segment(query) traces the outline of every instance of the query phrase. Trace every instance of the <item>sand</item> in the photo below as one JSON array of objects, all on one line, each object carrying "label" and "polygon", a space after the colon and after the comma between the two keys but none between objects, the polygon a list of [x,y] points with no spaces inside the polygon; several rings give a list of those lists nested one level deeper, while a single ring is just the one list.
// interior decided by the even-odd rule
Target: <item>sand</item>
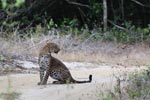
[{"label": "sand", "polygon": [[[40,86],[36,84],[39,82],[39,74],[38,72],[33,74],[34,73],[18,74],[13,74],[2,76],[0,76],[0,93],[6,93],[12,91],[13,91],[17,92],[21,94],[19,98],[19,100],[96,100],[100,99],[101,92],[100,91],[104,89],[111,89],[115,83],[116,79],[115,80],[115,76],[123,76],[123,74],[131,72],[133,72],[135,69],[138,70],[138,68],[132,67],[131,68],[117,67],[108,66],[102,65],[104,66],[98,65],[93,65],[92,67],[88,67],[92,65],[88,64],[85,64],[81,65],[76,63],[72,63],[78,66],[70,67],[69,68],[73,77],[77,80],[88,80],[89,73],[93,75],[93,79],[91,83],[79,84],[52,84],[52,81],[55,81],[51,78],[49,78],[47,85],[44,85]],[[68,65],[66,66],[70,66],[72,65]]]}]

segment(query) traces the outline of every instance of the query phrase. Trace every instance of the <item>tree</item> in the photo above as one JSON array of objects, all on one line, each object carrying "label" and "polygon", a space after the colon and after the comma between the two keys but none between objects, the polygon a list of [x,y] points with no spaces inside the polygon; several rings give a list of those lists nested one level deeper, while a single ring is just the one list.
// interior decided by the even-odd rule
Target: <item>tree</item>
[{"label": "tree", "polygon": [[107,0],[103,0],[103,22],[104,26],[103,27],[105,32],[107,29]]}]

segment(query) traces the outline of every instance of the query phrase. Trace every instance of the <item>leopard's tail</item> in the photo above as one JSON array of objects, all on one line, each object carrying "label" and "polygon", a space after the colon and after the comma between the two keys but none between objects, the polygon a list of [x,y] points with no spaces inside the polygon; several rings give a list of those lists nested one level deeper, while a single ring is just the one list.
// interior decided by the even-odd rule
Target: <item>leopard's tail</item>
[{"label": "leopard's tail", "polygon": [[89,80],[85,81],[80,81],[74,80],[73,83],[88,83],[92,82],[92,75],[89,75]]}]

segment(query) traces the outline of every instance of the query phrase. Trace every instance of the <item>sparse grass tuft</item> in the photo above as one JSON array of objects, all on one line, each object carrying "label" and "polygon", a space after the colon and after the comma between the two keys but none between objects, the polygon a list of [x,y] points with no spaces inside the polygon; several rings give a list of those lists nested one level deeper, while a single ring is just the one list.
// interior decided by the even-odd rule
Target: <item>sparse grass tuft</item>
[{"label": "sparse grass tuft", "polygon": [[11,92],[9,93],[1,93],[0,96],[1,97],[0,100],[14,100],[19,99],[20,93],[15,92]]},{"label": "sparse grass tuft", "polygon": [[142,100],[149,100],[150,98],[150,68],[149,68],[145,70],[140,73],[136,73],[131,75],[130,78],[130,80],[128,84],[128,92],[129,96],[133,99],[137,99],[138,98]]},{"label": "sparse grass tuft", "polygon": [[15,92],[17,91],[12,91],[11,80],[10,76],[8,75],[7,74],[8,83],[7,81],[8,87],[7,88],[7,92],[3,93],[5,92],[0,93],[0,100],[15,100],[19,99],[19,97],[21,93]]},{"label": "sparse grass tuft", "polygon": [[[150,67],[149,67],[145,69],[140,71],[141,72],[136,72],[135,70],[134,74],[129,74],[123,78],[123,79],[122,81],[121,77],[115,77],[117,78],[116,80],[116,84],[111,86],[111,88],[110,89],[106,91],[102,90],[97,93],[99,93],[98,96],[99,99],[97,100],[150,100]],[[102,88],[104,89],[103,86]]]},{"label": "sparse grass tuft", "polygon": [[116,97],[113,93],[109,92],[106,93],[106,92],[101,91],[99,94],[99,99],[97,100],[116,100]]}]

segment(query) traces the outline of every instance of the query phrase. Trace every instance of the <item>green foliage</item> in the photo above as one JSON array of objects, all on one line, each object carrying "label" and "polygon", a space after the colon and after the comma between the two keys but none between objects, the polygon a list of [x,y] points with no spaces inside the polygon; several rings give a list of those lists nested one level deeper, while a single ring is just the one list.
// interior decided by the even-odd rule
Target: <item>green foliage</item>
[{"label": "green foliage", "polygon": [[129,78],[130,81],[128,85],[128,92],[129,96],[133,99],[140,98],[146,98],[148,96],[149,98],[150,94],[150,68],[147,69],[140,73],[131,74]]},{"label": "green foliage", "polygon": [[102,21],[102,17],[103,7],[101,2],[96,0],[89,0],[90,6],[91,8],[88,14],[89,18],[92,19],[93,23],[95,23],[96,25],[97,21]]},{"label": "green foliage", "polygon": [[[25,2],[25,0],[15,0],[15,2],[9,2],[6,0],[1,0],[2,5],[1,5],[3,10],[4,8],[5,10],[5,11],[9,11],[14,9],[16,7],[21,7]],[[10,12],[6,12],[8,13]],[[14,11],[14,13],[15,13],[15,12]]]},{"label": "green foliage", "polygon": [[61,24],[61,27],[64,28],[73,28],[78,27],[78,21],[79,20],[75,19],[64,18]]},{"label": "green foliage", "polygon": [[[97,28],[93,30],[89,30],[88,26],[86,25],[80,29],[74,26],[75,25],[77,25],[77,22],[74,20],[64,19],[64,20],[59,28],[59,35],[61,36],[70,34],[72,36],[78,38],[82,40],[87,39],[89,41],[115,41],[119,43],[127,43],[131,44],[138,43],[150,43],[150,29],[149,27],[145,28],[137,28],[133,25],[129,24],[131,23],[126,23],[125,29],[129,30],[128,31],[116,28],[117,27],[110,28],[108,31],[104,32],[103,33],[102,28]],[[52,19],[51,19],[47,25],[47,29],[50,30],[54,28],[58,28],[57,23],[56,25]],[[35,33],[35,34],[39,34],[39,30],[42,30],[41,34],[42,33],[46,33],[44,32],[44,28],[40,25],[40,28],[38,24],[37,27],[33,30],[37,30]]]},{"label": "green foliage", "polygon": [[140,35],[141,39],[139,39],[143,42],[147,42],[150,43],[150,26],[146,28],[141,29],[143,28],[137,28],[137,31],[141,33]]},{"label": "green foliage", "polygon": [[0,62],[6,60],[6,58],[2,55],[0,55]]},{"label": "green foliage", "polygon": [[[100,27],[100,23],[102,20],[102,13],[103,9],[102,2],[95,0],[90,0],[88,1],[89,7],[90,7],[89,12],[84,12],[87,10],[83,10],[83,12],[88,18],[85,21],[87,20],[87,24],[89,20],[91,24],[96,26],[91,30],[89,29],[89,25],[84,23],[83,25],[80,25],[81,21],[77,16],[66,17],[64,16],[58,21],[51,16],[49,16],[47,12],[36,13],[38,8],[40,8],[40,3],[45,3],[41,1],[40,1],[37,6],[33,5],[33,8],[35,7],[35,9],[31,9],[28,12],[26,5],[23,4],[28,1],[22,0],[15,0],[11,1],[3,0],[1,2],[1,8],[7,13],[7,17],[0,21],[0,27],[3,32],[4,29],[5,33],[5,36],[9,36],[10,37],[15,34],[15,35],[18,34],[22,36],[23,37],[40,36],[42,34],[48,34],[44,31],[55,29],[54,28],[59,30],[60,28],[60,36],[62,35],[71,34],[71,36],[79,37],[81,39],[85,39],[90,38],[90,40],[95,41],[101,40],[104,41],[113,41],[125,43],[141,43],[145,42],[150,43],[150,24],[149,26],[144,28],[134,26],[130,21],[123,22],[125,23],[121,25],[125,28],[125,30],[117,28],[118,27],[113,26],[107,29],[109,30],[104,33],[102,30],[102,27]],[[41,22],[42,20],[42,23],[35,23],[36,21]],[[27,14],[31,14],[30,17]],[[44,12],[44,7],[43,10]],[[33,12],[34,14],[31,13]],[[31,25],[33,24],[34,26]]]},{"label": "green foliage", "polygon": [[7,1],[5,0],[1,0],[2,4],[2,8],[5,9],[7,6]]},{"label": "green foliage", "polygon": [[103,34],[100,33],[103,38],[104,41],[115,41],[125,43],[132,43],[130,44],[137,43],[143,43],[147,42],[145,43],[150,43],[150,27],[144,28],[139,28],[141,27],[136,28],[135,26],[128,23],[125,23],[125,28],[126,30],[115,28],[117,27],[114,27],[108,30],[108,32],[106,32]]},{"label": "green foliage", "polygon": [[[0,96],[0,100],[13,100],[19,99],[20,93],[14,92],[10,92],[12,93],[1,93]],[[2,96],[2,99],[1,98]]]},{"label": "green foliage", "polygon": [[47,26],[47,27],[49,30],[53,28],[57,28],[58,26],[58,25],[54,23],[53,19],[51,18],[48,23]]},{"label": "green foliage", "polygon": [[77,19],[72,19],[64,18],[64,20],[62,22],[60,27],[62,31],[60,34],[60,35],[64,35],[71,34],[73,36],[79,36],[81,31],[78,27],[77,29],[78,25],[78,23]]},{"label": "green foliage", "polygon": [[97,100],[115,100],[112,95],[111,93],[102,92],[102,90],[99,94],[99,99]]},{"label": "green foliage", "polygon": [[18,7],[22,6],[25,2],[25,0],[16,0],[15,5],[17,7]]},{"label": "green foliage", "polygon": [[6,18],[0,21],[0,25],[1,31],[5,31],[6,33],[5,32],[3,36],[10,37],[15,34],[13,34],[14,31],[18,31],[19,28],[18,28],[20,24],[21,20],[20,21],[18,20],[14,20],[15,17],[20,13],[22,12],[19,12],[20,7],[23,6],[24,2],[25,4],[25,0],[13,0],[15,1],[11,0],[13,1],[3,0],[1,1],[2,5],[1,5],[4,12],[5,16],[7,16]]},{"label": "green foliage", "polygon": [[[0,27],[2,23],[3,26],[4,24],[5,29],[10,28],[10,30],[12,30],[12,26],[16,28],[16,27],[20,26],[22,28],[28,27],[29,24],[32,24],[32,26],[35,26],[39,24],[48,24],[48,27],[53,27],[52,18],[54,23],[58,25],[56,26],[61,26],[67,23],[71,25],[73,26],[71,27],[77,26],[78,28],[79,23],[83,28],[85,24],[92,28],[99,27],[103,26],[103,1],[97,0],[91,0],[73,1],[76,3],[68,3],[65,1],[59,1],[45,0],[47,1],[39,0],[1,0],[0,5],[0,10],[4,11],[7,15],[6,14],[7,18],[6,17],[2,18],[2,21],[0,21]],[[149,7],[145,6],[144,5],[142,10],[142,6],[138,5],[135,3],[129,0],[126,1],[118,0],[118,2],[114,1],[110,1],[107,5],[108,11],[108,19],[109,19],[119,25],[121,25],[125,22],[131,21],[134,25],[138,26],[145,27],[149,24],[149,15],[146,13],[149,11]],[[145,4],[149,5],[147,1],[143,0],[142,3]],[[47,20],[46,23],[42,20]],[[9,24],[16,22],[12,25]],[[140,16],[142,14],[145,16]]]}]

